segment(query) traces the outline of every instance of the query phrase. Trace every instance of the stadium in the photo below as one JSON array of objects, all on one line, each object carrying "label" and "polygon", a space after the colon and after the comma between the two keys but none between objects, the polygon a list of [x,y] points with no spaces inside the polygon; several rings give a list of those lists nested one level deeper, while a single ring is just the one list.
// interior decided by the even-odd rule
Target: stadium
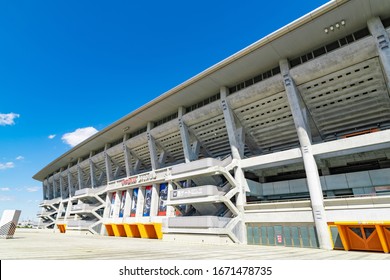
[{"label": "stadium", "polygon": [[390,0],[336,0],[328,3],[276,31],[175,87],[92,136],[56,159],[32,177],[42,182],[43,198],[39,215],[41,227],[50,228],[63,233],[82,232],[128,238],[151,238],[174,242],[228,243],[372,251],[388,253],[390,246]]}]

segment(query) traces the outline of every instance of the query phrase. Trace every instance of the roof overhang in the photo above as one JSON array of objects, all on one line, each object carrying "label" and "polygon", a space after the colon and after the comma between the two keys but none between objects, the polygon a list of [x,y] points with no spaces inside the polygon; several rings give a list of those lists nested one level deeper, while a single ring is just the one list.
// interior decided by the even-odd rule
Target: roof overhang
[{"label": "roof overhang", "polygon": [[[37,180],[42,181],[48,176],[78,158],[87,155],[91,151],[98,149],[110,142],[121,137],[126,133],[137,130],[150,121],[154,121],[175,112],[178,107],[191,105],[219,92],[221,86],[232,86],[258,74],[277,66],[279,60],[285,58],[293,58],[343,37],[366,26],[367,20],[375,16],[386,17],[390,8],[390,0],[334,0],[305,15],[216,64],[163,94],[141,107],[120,119],[63,154],[32,177]],[[347,25],[333,32],[325,33],[323,29],[344,19]],[[125,132],[127,126],[131,129]]]}]

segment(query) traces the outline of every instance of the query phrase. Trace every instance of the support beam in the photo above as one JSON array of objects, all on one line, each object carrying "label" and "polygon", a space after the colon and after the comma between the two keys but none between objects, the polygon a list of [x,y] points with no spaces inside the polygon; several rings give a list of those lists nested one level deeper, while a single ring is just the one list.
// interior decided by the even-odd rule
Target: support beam
[{"label": "support beam", "polygon": [[[49,199],[53,199],[54,197],[54,189],[53,184],[54,183],[50,184],[50,177],[48,178],[49,190]],[[52,179],[54,182],[53,176]]]},{"label": "support beam", "polygon": [[59,182],[60,192],[60,196],[61,198],[65,198],[66,197],[65,194],[64,185],[63,181],[62,172],[64,171],[63,168],[61,168],[59,174]]},{"label": "support beam", "polygon": [[379,17],[375,17],[367,21],[367,24],[370,32],[376,41],[377,49],[379,56],[384,72],[387,84],[388,89],[390,92],[390,38]]},{"label": "support beam", "polygon": [[240,130],[236,123],[235,118],[226,98],[228,94],[228,88],[223,86],[220,90],[221,98],[221,103],[224,116],[225,122],[226,127],[231,148],[232,155],[233,159],[239,159],[243,158],[244,154],[244,136],[241,128]]},{"label": "support beam", "polygon": [[331,250],[332,248],[331,239],[327,223],[323,201],[323,197],[319,174],[316,162],[312,152],[311,141],[311,135],[308,134],[308,125],[305,117],[303,113],[304,109],[301,105],[300,99],[300,95],[294,81],[290,75],[289,65],[287,59],[279,61],[282,76],[287,97],[293,117],[301,148],[302,155],[304,163],[308,187],[312,206],[313,216],[320,245],[320,248]]},{"label": "support beam", "polygon": [[53,198],[56,198],[57,196],[57,187],[55,179],[55,174],[54,172],[52,177],[53,183],[52,185],[53,189]]},{"label": "support beam", "polygon": [[89,161],[90,170],[91,184],[91,188],[95,188],[97,186],[96,169],[95,165],[90,156]]},{"label": "support beam", "polygon": [[74,195],[73,188],[72,175],[70,171],[70,164],[69,163],[67,170],[68,187],[69,189],[69,197],[72,197]]},{"label": "support beam", "polygon": [[123,135],[123,155],[125,159],[126,177],[131,177],[129,176],[134,175],[134,170],[131,163],[132,156],[131,155],[129,147],[127,147],[126,142],[128,140],[128,136],[126,133],[124,137]]},{"label": "support beam", "polygon": [[78,188],[79,190],[84,188],[83,172],[81,168],[80,164],[82,161],[81,157],[80,159],[79,157],[77,164],[77,172],[78,184]]},{"label": "support beam", "polygon": [[111,159],[107,152],[108,148],[108,143],[107,145],[106,143],[104,152],[105,168],[106,169],[105,171],[107,179],[107,183],[113,180],[112,171],[112,166]]},{"label": "support beam", "polygon": [[150,122],[148,122],[147,127],[147,136],[148,144],[150,155],[151,165],[153,170],[159,169],[159,163],[157,155],[157,149],[154,137],[152,136],[150,132],[153,127],[153,124]]},{"label": "support beam", "polygon": [[[183,107],[179,107],[178,112],[178,114],[179,128],[182,142],[184,155],[185,161],[187,163],[192,161],[196,159],[198,154],[193,153],[197,151],[192,150],[190,134],[187,126],[183,120],[182,118],[185,112],[184,113],[185,108]],[[198,140],[197,143],[199,143]]]},{"label": "support beam", "polygon": [[[222,110],[223,110],[224,118],[229,140],[233,159],[240,161],[244,156],[244,150],[245,146],[244,141],[245,136],[241,124],[237,125],[235,116],[227,100],[228,91],[228,87],[222,87],[220,90]],[[238,217],[239,221],[237,227],[238,225],[238,231],[237,229],[236,234],[241,243],[246,244],[247,240],[246,226],[243,220],[245,212],[244,206],[246,203],[246,180],[243,171],[240,166],[237,166],[234,171],[234,177],[237,183],[238,193],[237,191],[235,205],[239,211]]]}]

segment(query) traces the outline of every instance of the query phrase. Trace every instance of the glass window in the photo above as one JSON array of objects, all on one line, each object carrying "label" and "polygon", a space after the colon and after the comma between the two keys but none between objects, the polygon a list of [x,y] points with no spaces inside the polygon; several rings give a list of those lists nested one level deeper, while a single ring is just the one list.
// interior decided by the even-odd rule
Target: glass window
[{"label": "glass window", "polygon": [[348,227],[349,229],[361,238],[363,238],[362,231],[361,233],[361,228],[359,227]]},{"label": "glass window", "polygon": [[365,227],[364,230],[365,236],[367,240],[376,229],[374,228],[369,228]]}]

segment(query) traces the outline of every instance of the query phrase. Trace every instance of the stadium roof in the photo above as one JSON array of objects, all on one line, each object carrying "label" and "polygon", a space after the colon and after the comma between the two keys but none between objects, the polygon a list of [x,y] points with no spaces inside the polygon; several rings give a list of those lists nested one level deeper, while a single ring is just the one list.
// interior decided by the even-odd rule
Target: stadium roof
[{"label": "stadium roof", "polygon": [[[49,175],[76,159],[102,147],[107,143],[111,142],[123,136],[127,127],[126,133],[135,131],[143,127],[149,122],[153,122],[173,113],[177,112],[177,108],[181,106],[186,107],[196,103],[219,92],[222,86],[233,86],[243,81],[249,77],[253,77],[262,71],[267,71],[278,66],[278,62],[285,58],[292,59],[303,54],[356,31],[367,26],[367,21],[374,16],[387,17],[390,10],[390,0],[336,0],[326,4],[285,26],[234,54],[168,91],[143,106],[120,119],[76,146],[53,161],[32,177],[37,180],[42,181]],[[325,28],[342,20],[346,22],[345,26],[336,32],[324,32]]]}]

